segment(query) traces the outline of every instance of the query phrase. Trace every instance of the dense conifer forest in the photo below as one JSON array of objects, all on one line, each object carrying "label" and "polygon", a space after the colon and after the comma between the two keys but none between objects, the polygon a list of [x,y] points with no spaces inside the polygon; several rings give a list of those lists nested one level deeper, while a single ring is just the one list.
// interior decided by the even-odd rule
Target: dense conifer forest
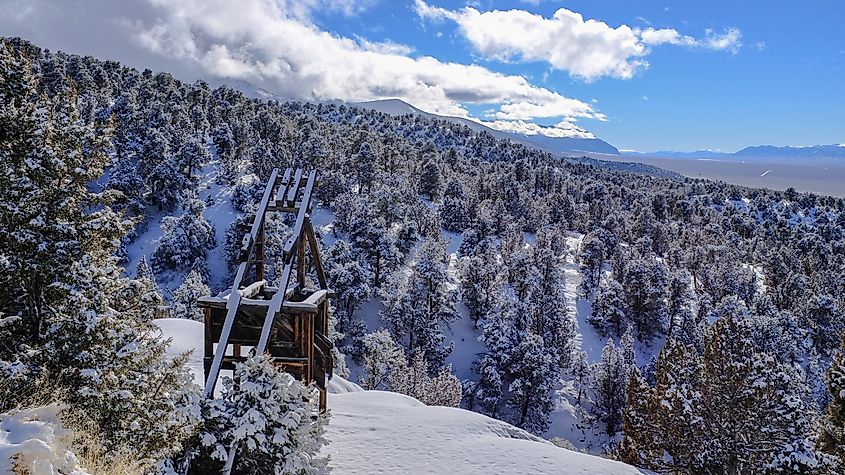
[{"label": "dense conifer forest", "polygon": [[[320,170],[319,207],[333,222],[320,236],[334,298],[332,321],[340,376],[349,376],[348,366],[362,368],[361,386],[410,394],[426,404],[461,406],[544,436],[561,393],[576,407],[577,422],[604,434],[592,451],[661,473],[842,473],[845,462],[845,375],[842,357],[845,322],[845,202],[841,198],[749,188],[664,174],[637,173],[545,153],[452,123],[411,114],[396,116],[348,106],[248,98],[230,87],[183,83],[166,73],[138,71],[115,62],[43,50],[21,39],[2,39],[0,49],[0,412],[59,406],[83,429],[70,445],[78,456],[168,473],[189,459],[214,466],[233,442],[246,446],[240,469],[259,472],[284,462],[286,473],[321,473],[327,462],[316,455],[324,443],[325,417],[311,418],[313,394],[258,356],[238,376],[258,382],[246,389],[229,383],[221,400],[205,401],[182,360],[164,358],[166,343],[154,330],[155,309],[167,305],[172,316],[197,320],[196,298],[222,290],[225,279],[211,276],[208,250],[221,240],[228,263],[236,263],[242,227],[274,168],[301,167]],[[232,205],[242,213],[228,228],[217,228],[202,214],[211,203],[198,197],[203,169],[215,161],[217,183],[230,188]],[[483,351],[474,356],[472,377],[460,379],[446,361],[454,350],[445,333],[461,318],[470,318]],[[566,263],[576,264],[578,305],[589,309],[588,325],[608,343],[595,362],[580,349],[581,333],[566,287]],[[157,249],[135,269],[126,269],[132,244],[148,228],[150,213],[166,213]],[[367,328],[360,313],[373,299],[382,302],[381,329]],[[162,274],[185,276],[166,300],[155,281]],[[268,224],[268,239],[282,241],[290,224],[279,219]],[[303,416],[280,433],[272,423],[295,411]],[[268,253],[268,274],[275,277],[281,256]],[[258,407],[270,422],[255,424],[249,410]]]}]

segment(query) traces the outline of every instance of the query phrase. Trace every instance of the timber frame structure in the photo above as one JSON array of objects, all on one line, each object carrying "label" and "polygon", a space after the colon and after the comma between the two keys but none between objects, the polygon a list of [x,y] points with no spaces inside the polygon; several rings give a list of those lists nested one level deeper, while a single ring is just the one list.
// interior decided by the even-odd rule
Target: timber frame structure
[{"label": "timber frame structure", "polygon": [[[317,172],[288,169],[282,175],[277,168],[273,170],[249,227],[243,238],[240,250],[240,260],[232,287],[216,296],[199,298],[197,305],[203,310],[205,327],[204,346],[205,397],[213,398],[216,384],[221,370],[231,370],[248,356],[247,347],[255,354],[268,354],[274,363],[307,384],[314,383],[320,392],[320,411],[326,409],[326,389],[333,370],[332,344],[328,338],[328,299],[333,295],[327,284],[310,215],[313,204],[312,194],[317,181]],[[283,255],[284,266],[276,288],[265,281],[265,224],[267,213],[294,213],[295,219],[291,235],[284,244]],[[316,275],[318,288],[305,288],[307,278],[312,269]],[[233,446],[226,470],[231,471],[235,452]]]}]

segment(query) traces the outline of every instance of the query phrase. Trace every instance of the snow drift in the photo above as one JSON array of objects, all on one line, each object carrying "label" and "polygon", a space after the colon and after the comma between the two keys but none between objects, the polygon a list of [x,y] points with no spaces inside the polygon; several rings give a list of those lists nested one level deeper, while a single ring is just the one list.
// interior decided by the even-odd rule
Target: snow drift
[{"label": "snow drift", "polygon": [[[357,385],[335,376],[330,384],[329,406],[331,418],[327,433],[330,444],[326,450],[331,456],[330,464],[335,474],[414,473],[443,474],[453,472],[465,474],[517,473],[524,474],[591,474],[624,475],[645,473],[629,465],[561,448],[511,425],[467,410],[425,405],[415,399],[400,394],[380,391],[364,391]],[[195,321],[172,319],[156,320],[165,336],[172,339],[169,355],[194,350],[189,362],[198,382],[202,379],[202,364],[203,324]]]}]

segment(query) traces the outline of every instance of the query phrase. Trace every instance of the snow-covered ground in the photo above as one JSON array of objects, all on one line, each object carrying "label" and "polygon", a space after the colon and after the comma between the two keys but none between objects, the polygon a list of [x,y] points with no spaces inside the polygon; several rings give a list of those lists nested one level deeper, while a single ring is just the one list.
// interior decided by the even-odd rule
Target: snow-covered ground
[{"label": "snow-covered ground", "polygon": [[415,399],[395,393],[376,391],[362,391],[330,395],[328,400],[332,415],[327,436],[330,442],[327,451],[331,457],[330,464],[336,474],[393,474],[397,473],[432,474],[595,474],[616,475],[645,473],[629,465],[561,448],[511,425],[467,410],[424,405]]},{"label": "snow-covered ground", "polygon": [[[330,384],[328,402],[332,417],[327,432],[328,446],[325,450],[331,455],[330,464],[335,474],[384,474],[388,473],[441,474],[451,473],[472,474],[591,474],[622,475],[646,473],[629,465],[561,448],[511,425],[470,411],[454,408],[426,406],[415,399],[395,393],[363,390],[355,384],[335,376]],[[168,354],[174,356],[185,351],[194,351],[189,363],[199,383],[202,377],[202,361],[203,325],[199,322],[175,319],[155,320],[163,334],[172,340]]]}]

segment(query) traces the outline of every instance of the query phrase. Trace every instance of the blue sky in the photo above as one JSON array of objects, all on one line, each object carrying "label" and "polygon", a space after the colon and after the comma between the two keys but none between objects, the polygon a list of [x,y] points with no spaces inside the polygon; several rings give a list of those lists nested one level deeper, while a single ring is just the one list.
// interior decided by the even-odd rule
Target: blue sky
[{"label": "blue sky", "polygon": [[506,130],[580,136],[594,134],[621,149],[646,151],[712,149],[734,151],[751,144],[806,145],[845,142],[845,2],[826,0],[799,2],[767,1],[660,2],[631,0],[536,1],[358,0],[155,0],[130,0],[115,3],[104,0],[0,0],[0,33],[23,36],[45,47],[121,60],[133,66],[172,71],[185,79],[224,77],[246,80],[291,98],[359,100],[399,97],[428,111],[474,118]]}]

